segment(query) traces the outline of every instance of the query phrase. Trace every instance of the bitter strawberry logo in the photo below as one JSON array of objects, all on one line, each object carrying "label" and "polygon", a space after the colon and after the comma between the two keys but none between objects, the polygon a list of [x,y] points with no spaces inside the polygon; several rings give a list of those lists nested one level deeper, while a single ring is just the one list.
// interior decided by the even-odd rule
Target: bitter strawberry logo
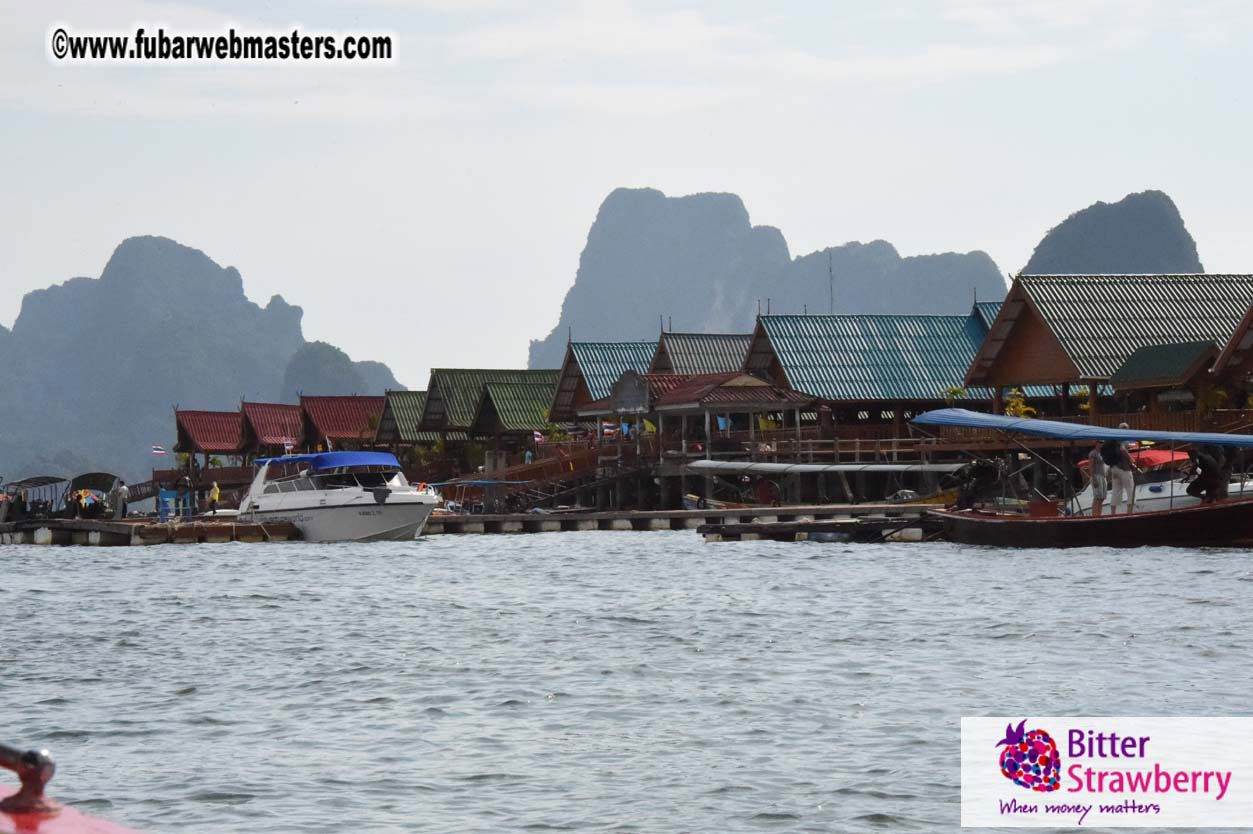
[{"label": "bitter strawberry logo", "polygon": [[1057,745],[1045,730],[1033,729],[1023,732],[1027,722],[1025,718],[1015,729],[1011,723],[1007,725],[1005,738],[997,743],[997,747],[1006,745],[1000,754],[999,762],[1002,774],[1016,784],[1033,791],[1042,792],[1051,792],[1059,789],[1060,760]]}]

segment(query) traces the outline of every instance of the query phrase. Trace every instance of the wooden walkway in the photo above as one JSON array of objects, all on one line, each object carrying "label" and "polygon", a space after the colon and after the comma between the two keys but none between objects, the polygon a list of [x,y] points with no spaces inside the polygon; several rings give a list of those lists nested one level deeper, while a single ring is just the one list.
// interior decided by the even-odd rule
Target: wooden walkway
[{"label": "wooden walkway", "polygon": [[31,519],[0,524],[0,544],[80,545],[99,546],[141,546],[157,544],[190,544],[238,541],[251,542],[291,541],[300,538],[297,529],[291,523],[237,523],[222,521],[201,521],[161,523],[147,520],[128,520],[122,521],[75,519]]},{"label": "wooden walkway", "polygon": [[611,530],[628,531],[698,530],[709,525],[744,524],[766,524],[783,522],[844,521],[867,517],[881,517],[887,519],[918,519],[935,504],[834,504],[722,509],[501,514],[455,515],[433,515],[426,525],[424,534],[490,534]]}]

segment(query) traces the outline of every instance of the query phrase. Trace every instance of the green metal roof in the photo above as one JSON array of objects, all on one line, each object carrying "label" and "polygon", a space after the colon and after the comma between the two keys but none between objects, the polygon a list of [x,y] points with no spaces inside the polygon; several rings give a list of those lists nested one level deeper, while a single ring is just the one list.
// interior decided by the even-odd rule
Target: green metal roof
[{"label": "green metal roof", "polygon": [[[431,431],[421,432],[417,429],[424,408],[427,391],[388,390],[385,395],[386,399],[384,410],[380,418],[375,442],[381,444],[397,444],[410,445],[418,443],[433,443],[439,441],[440,433]],[[448,439],[465,439],[465,435],[460,432],[451,432]]]},{"label": "green metal roof", "polygon": [[[529,432],[534,431],[549,432],[557,428],[547,420],[547,413],[552,396],[553,386],[544,384],[512,383],[488,383],[477,410],[472,430],[478,434],[493,433],[497,424],[502,432]],[[494,413],[495,420],[490,419]]]},{"label": "green metal roof", "polygon": [[657,347],[657,341],[642,342],[571,342],[570,346],[591,396],[594,400],[608,396],[613,383],[627,370],[646,373]]},{"label": "green metal roof", "polygon": [[[760,317],[759,321],[792,389],[832,401],[943,400],[946,388],[960,386],[985,333],[975,316],[903,315],[782,315]],[[982,389],[967,389],[967,398],[985,398],[990,395]]]},{"label": "green metal roof", "polygon": [[[692,374],[721,373],[741,370],[753,335],[747,334],[662,333],[650,366],[652,372],[670,371],[675,373]],[[668,360],[668,367],[660,367],[657,362],[664,358]]]},{"label": "green metal roof", "polygon": [[1138,348],[1156,345],[1203,341],[1225,344],[1253,301],[1253,274],[1178,274],[1174,275],[1021,275],[1016,281],[1042,315],[1044,321],[1078,369],[1080,378],[1097,379],[1110,377]]},{"label": "green metal roof", "polygon": [[423,409],[420,427],[428,430],[445,429],[469,430],[485,387],[489,383],[511,383],[534,384],[545,388],[545,396],[550,400],[559,375],[559,370],[475,369],[432,369],[428,389],[428,396]]},{"label": "green metal roof", "polygon": [[1136,349],[1110,378],[1110,383],[1117,389],[1178,386],[1186,383],[1195,374],[1208,368],[1219,352],[1214,341],[1203,340],[1183,343],[1148,346]]}]

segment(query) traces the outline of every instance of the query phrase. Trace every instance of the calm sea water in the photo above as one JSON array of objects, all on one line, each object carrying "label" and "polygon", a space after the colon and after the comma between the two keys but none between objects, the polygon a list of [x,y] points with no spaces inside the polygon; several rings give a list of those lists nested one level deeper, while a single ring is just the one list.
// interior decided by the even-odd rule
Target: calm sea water
[{"label": "calm sea water", "polygon": [[705,544],[694,532],[435,537],[411,543],[368,545],[224,545],[138,549],[0,548],[0,701],[8,743],[49,746],[60,763],[52,793],[80,808],[148,832],[502,832],[937,831],[958,828],[958,729],[962,714],[1246,714],[1253,681],[1253,559],[1243,551],[1009,552],[941,545]]}]

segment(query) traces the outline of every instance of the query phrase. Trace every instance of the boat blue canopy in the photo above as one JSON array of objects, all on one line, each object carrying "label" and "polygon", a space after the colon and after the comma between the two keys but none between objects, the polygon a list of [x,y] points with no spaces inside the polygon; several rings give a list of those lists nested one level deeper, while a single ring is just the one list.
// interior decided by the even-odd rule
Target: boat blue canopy
[{"label": "boat blue canopy", "polygon": [[1177,432],[1111,428],[1095,425],[1063,422],[1032,418],[1023,418],[981,413],[959,408],[946,408],[926,412],[915,417],[911,422],[925,426],[945,426],[1005,431],[1058,439],[1082,441],[1134,441],[1164,444],[1207,444],[1236,447],[1253,447],[1253,435],[1200,432]]},{"label": "boat blue canopy", "polygon": [[365,451],[331,451],[318,453],[290,455],[278,457],[257,459],[256,464],[293,464],[308,463],[312,471],[318,471],[342,467],[357,466],[381,466],[399,468],[400,464],[395,456],[389,452]]}]

